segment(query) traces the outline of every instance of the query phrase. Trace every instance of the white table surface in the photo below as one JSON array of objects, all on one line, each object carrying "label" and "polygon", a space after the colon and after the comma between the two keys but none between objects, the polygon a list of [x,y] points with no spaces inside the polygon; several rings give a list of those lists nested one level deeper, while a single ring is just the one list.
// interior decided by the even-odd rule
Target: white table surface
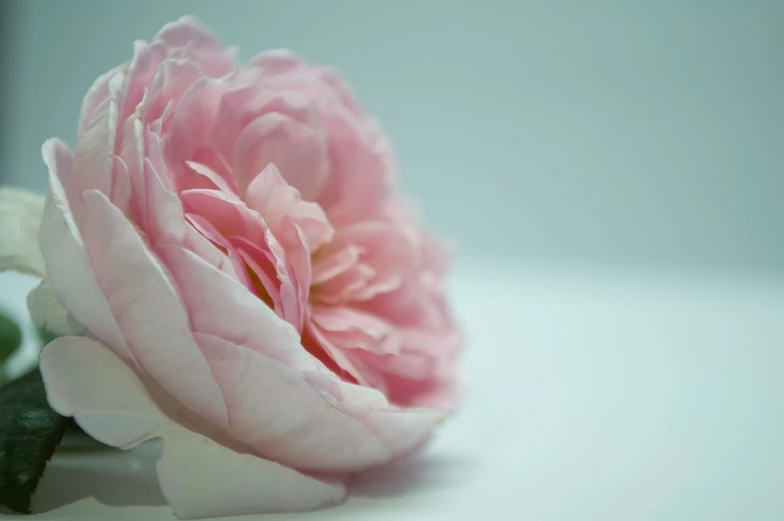
[{"label": "white table surface", "polygon": [[[464,361],[472,390],[461,414],[443,427],[436,440],[422,455],[362,477],[345,505],[313,513],[242,517],[275,521],[292,519],[333,520],[619,520],[738,520],[784,520],[784,291],[783,278],[734,274],[605,270],[476,263],[460,266],[453,278],[453,295],[470,340]],[[127,452],[65,452],[58,454],[48,468],[33,502],[39,519],[174,520],[162,497],[153,470],[158,447],[153,444]],[[31,280],[6,274],[0,276],[2,305],[20,307]]]}]

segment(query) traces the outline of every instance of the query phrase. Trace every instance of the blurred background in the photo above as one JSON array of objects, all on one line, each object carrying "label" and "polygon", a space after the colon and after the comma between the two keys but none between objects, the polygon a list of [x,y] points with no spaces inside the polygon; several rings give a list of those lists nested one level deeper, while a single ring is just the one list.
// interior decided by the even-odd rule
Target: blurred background
[{"label": "blurred background", "polygon": [[0,115],[0,182],[45,190],[46,176],[38,150],[45,139],[58,135],[73,147],[81,98],[96,76],[131,57],[133,39],[151,39],[164,23],[191,12],[210,25],[225,45],[239,44],[243,60],[266,48],[289,47],[311,61],[337,66],[354,86],[363,105],[381,121],[396,146],[404,185],[421,203],[430,226],[455,238],[463,257],[606,265],[679,266],[702,269],[784,271],[784,29],[784,2],[766,0],[546,2],[488,0],[478,1],[210,1],[2,0]]}]

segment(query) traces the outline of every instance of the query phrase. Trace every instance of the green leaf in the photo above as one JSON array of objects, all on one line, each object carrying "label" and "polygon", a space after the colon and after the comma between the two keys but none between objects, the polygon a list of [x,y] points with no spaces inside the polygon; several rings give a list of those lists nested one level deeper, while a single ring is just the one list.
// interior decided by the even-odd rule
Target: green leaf
[{"label": "green leaf", "polygon": [[59,335],[48,330],[43,328],[38,328],[38,336],[43,346],[47,345],[49,343],[55,339],[59,337]]},{"label": "green leaf", "polygon": [[9,318],[0,312],[0,366],[4,363],[8,357],[12,355],[19,347],[21,345],[22,339],[21,331],[17,325]]},{"label": "green leaf", "polygon": [[29,513],[31,498],[47,463],[53,454],[71,420],[56,413],[48,404],[40,372],[36,370],[8,384],[0,390],[0,503],[16,512]]}]

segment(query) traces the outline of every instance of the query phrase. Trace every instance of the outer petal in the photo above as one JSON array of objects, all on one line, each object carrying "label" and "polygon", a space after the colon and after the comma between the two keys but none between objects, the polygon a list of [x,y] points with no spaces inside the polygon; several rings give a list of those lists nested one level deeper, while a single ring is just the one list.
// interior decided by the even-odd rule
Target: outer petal
[{"label": "outer petal", "polygon": [[233,56],[234,52],[231,48],[223,50],[218,42],[208,29],[192,16],[186,16],[164,26],[154,39],[164,42],[171,48],[184,48],[188,57],[196,59],[204,70],[207,75],[214,77],[219,77],[229,73],[236,65]]},{"label": "outer petal", "polygon": [[123,70],[125,63],[112,69],[97,78],[86,94],[84,98],[80,114],[78,129],[80,135],[85,131],[90,121],[93,117],[95,109],[110,96],[109,87],[109,82],[115,75]]},{"label": "outer petal", "polygon": [[13,270],[38,276],[44,276],[44,265],[37,238],[44,207],[44,197],[39,194],[25,190],[8,186],[0,187],[0,271],[7,270]]},{"label": "outer petal", "polygon": [[60,415],[74,416],[77,422],[94,438],[109,445],[127,449],[155,436],[171,422],[151,399],[142,383],[130,367],[103,345],[87,337],[61,337],[48,344],[41,353],[39,364],[46,388],[49,403]]},{"label": "outer petal", "polygon": [[74,417],[86,432],[102,442],[126,449],[153,437],[162,437],[164,446],[162,456],[157,466],[162,491],[178,517],[191,518],[242,514],[308,510],[337,503],[345,497],[345,487],[339,483],[328,483],[305,476],[293,470],[251,454],[238,452],[183,427],[163,412],[134,372],[110,351],[100,344],[87,338],[64,337],[54,341],[42,352],[40,364],[50,404],[61,414]]},{"label": "outer petal", "polygon": [[187,317],[173,286],[157,261],[147,249],[130,222],[99,191],[88,191],[83,194],[84,206],[90,217],[82,230],[85,243],[95,275],[126,341],[141,369],[154,378],[169,392],[194,412],[220,425],[225,425],[227,414],[221,395],[208,366],[190,334]]},{"label": "outer petal", "polygon": [[49,187],[40,230],[39,239],[46,269],[47,279],[56,298],[71,315],[82,324],[96,337],[111,347],[120,356],[127,360],[134,360],[133,355],[126,344],[93,272],[67,198],[61,180],[71,176],[73,167],[70,151],[58,140],[48,140],[42,148],[44,160],[49,168]]},{"label": "outer petal", "polygon": [[304,475],[290,468],[256,456],[236,452],[216,443],[209,439],[181,428],[177,428],[163,434],[164,446],[162,457],[157,466],[162,491],[177,515],[182,518],[218,517],[254,513],[265,513],[307,511],[340,503],[345,498],[346,488],[342,483],[321,481]]},{"label": "outer petal", "polygon": [[[209,142],[215,116],[223,93],[227,87],[226,79],[203,78],[198,80],[185,91],[175,111],[171,131],[167,137],[168,145],[165,150],[168,157],[168,161],[173,170],[177,170],[177,165],[181,165],[192,159],[195,152]],[[178,179],[178,188],[183,189],[189,187],[187,182],[187,174],[184,179]]]},{"label": "outer petal", "polygon": [[76,222],[80,224],[83,220],[81,205],[78,196],[82,191],[89,189],[99,190],[109,196],[111,192],[112,174],[114,166],[114,151],[117,140],[119,103],[126,74],[120,72],[111,78],[108,84],[109,96],[95,110],[84,131],[80,134],[73,159],[73,172],[78,172],[78,175],[66,175],[62,171],[60,180],[67,194]]},{"label": "outer petal", "polygon": [[321,251],[316,253],[313,260],[312,271],[313,269],[311,284],[318,285],[344,273],[356,265],[363,250],[357,246],[351,245],[334,252]]},{"label": "outer petal", "polygon": [[253,447],[261,454],[293,467],[319,471],[355,471],[391,459],[392,454],[389,446],[359,419],[348,415],[334,398],[310,386],[304,376],[291,368],[249,349],[209,335],[195,334],[196,339],[211,365],[221,386],[231,412],[229,431],[232,436]]}]

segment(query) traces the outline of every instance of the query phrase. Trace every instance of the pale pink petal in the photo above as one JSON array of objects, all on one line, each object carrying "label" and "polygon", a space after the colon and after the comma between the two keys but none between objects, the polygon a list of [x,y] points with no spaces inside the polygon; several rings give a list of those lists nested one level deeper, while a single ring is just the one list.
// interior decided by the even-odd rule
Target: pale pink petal
[{"label": "pale pink petal", "polygon": [[138,40],[133,43],[133,56],[124,72],[124,81],[117,114],[116,122],[123,122],[133,115],[144,99],[150,87],[154,77],[161,63],[168,57],[171,52],[170,48],[162,41],[156,40],[150,43]]},{"label": "pale pink petal", "polygon": [[136,360],[126,344],[119,327],[98,284],[86,253],[60,179],[71,175],[73,165],[70,151],[58,140],[48,140],[42,148],[43,158],[49,169],[49,189],[46,199],[39,237],[42,250],[47,278],[56,299],[78,322],[82,324],[96,337],[108,345],[120,356],[126,360]]},{"label": "pale pink petal", "polygon": [[377,274],[376,268],[364,262],[359,261],[346,270],[313,288],[312,293],[312,297],[313,301],[321,304],[336,305],[350,301],[351,295],[361,290],[367,286],[369,282],[375,278]]},{"label": "pale pink petal", "polygon": [[385,392],[388,392],[387,378],[391,375],[399,376],[411,380],[425,380],[431,377],[436,366],[436,361],[433,356],[419,352],[403,351],[396,354],[379,354],[361,350],[353,350],[349,352],[352,359],[359,359],[368,369],[383,375]]},{"label": "pale pink petal", "polygon": [[406,283],[406,277],[411,271],[418,275],[417,238],[413,231],[392,223],[372,221],[366,221],[337,231],[334,242],[328,246],[328,250],[352,247],[359,248],[362,253],[360,261],[339,275],[321,284],[313,292],[321,302],[332,304],[350,301],[368,301],[379,295],[397,290]]},{"label": "pale pink petal", "polygon": [[275,83],[289,89],[297,89],[316,92],[316,97],[328,94],[330,99],[337,99],[343,108],[347,109],[358,118],[365,117],[357,103],[351,88],[334,68],[318,66],[304,62],[292,51],[285,49],[273,49],[262,52],[250,60],[248,67],[262,69],[265,77],[274,80],[284,80]]},{"label": "pale pink petal", "polygon": [[180,197],[188,212],[202,216],[211,223],[224,235],[232,234],[246,237],[252,242],[263,245],[267,229],[262,217],[255,211],[247,207],[243,201],[231,195],[217,190],[194,189],[181,192]]},{"label": "pale pink petal", "polygon": [[[232,164],[234,159],[234,145],[237,137],[242,131],[257,115],[265,112],[264,107],[274,100],[274,93],[266,89],[261,89],[251,86],[236,86],[230,90],[224,89],[219,98],[212,124],[209,128],[210,134],[209,143],[211,148],[217,152],[228,164]],[[238,182],[242,193],[243,186]]]},{"label": "pale pink petal", "polygon": [[375,126],[365,121],[359,121],[344,108],[335,104],[328,110],[332,114],[329,120],[329,145],[332,174],[325,185],[319,200],[326,210],[335,226],[345,226],[365,220],[375,218],[383,208],[383,203],[392,191],[394,174],[394,160],[389,143],[379,132]]},{"label": "pale pink petal", "polygon": [[120,156],[113,156],[113,164],[111,186],[109,197],[112,203],[120,209],[125,215],[131,215],[131,202],[132,190],[130,176],[127,166]]},{"label": "pale pink petal", "polygon": [[362,349],[380,355],[390,354],[395,355],[400,353],[401,345],[401,340],[395,327],[377,316],[344,306],[314,306],[311,311],[312,319],[321,329],[327,340],[344,349]]},{"label": "pale pink petal", "polygon": [[88,191],[83,194],[85,208],[91,217],[82,230],[87,251],[98,282],[127,343],[142,370],[154,378],[168,391],[191,410],[219,425],[226,424],[227,412],[220,393],[208,366],[190,334],[187,316],[172,284],[158,262],[147,249],[131,223],[99,191]]},{"label": "pale pink petal", "polygon": [[236,190],[227,182],[225,178],[208,166],[194,161],[186,161],[186,163],[196,175],[204,178],[210,183],[205,186],[204,182],[200,182],[197,178],[193,178],[193,183],[186,188],[201,188],[216,189],[229,194],[236,195]]},{"label": "pale pink petal", "polygon": [[403,279],[400,274],[392,272],[383,272],[378,273],[369,281],[365,284],[354,288],[350,291],[344,292],[344,298],[348,301],[356,302],[369,300],[378,295],[390,292],[400,287],[403,283]]},{"label": "pale pink petal", "polygon": [[[213,336],[196,333],[195,337],[213,369],[229,406],[233,413],[228,431],[236,438],[256,448],[260,453],[292,467],[314,470],[355,471],[370,465],[387,461],[392,457],[389,447],[361,421],[341,410],[341,406],[334,398],[311,387],[299,372],[257,352]],[[264,397],[285,396],[285,400],[269,400]]]},{"label": "pale pink petal", "polygon": [[200,62],[184,57],[170,57],[163,60],[156,71],[144,102],[140,105],[141,119],[146,125],[160,119],[169,104],[176,104],[185,92],[197,81],[204,76]]},{"label": "pale pink petal", "polygon": [[300,314],[300,319],[297,323],[298,331],[302,331],[307,304],[309,300],[311,281],[311,250],[304,233],[300,227],[294,223],[292,219],[287,216],[282,220],[280,228],[280,240],[286,251],[286,257],[291,267],[289,272],[294,274],[293,280],[297,298],[297,307]]},{"label": "pale pink petal", "polygon": [[263,250],[243,237],[231,236],[229,239],[231,248],[235,250],[240,258],[258,279],[262,286],[259,291],[252,288],[263,301],[268,297],[271,302],[272,307],[279,316],[296,327],[298,327],[301,311],[298,307],[293,286],[288,279],[280,280],[277,276],[277,261],[272,254]]},{"label": "pale pink petal", "polygon": [[262,115],[246,126],[238,136],[234,147],[234,172],[241,190],[247,187],[257,175],[271,164],[275,165],[287,183],[296,188],[306,201],[316,201],[328,174],[329,162],[327,152],[326,138],[322,130],[313,121],[303,122],[279,112],[270,112]]},{"label": "pale pink petal", "polygon": [[454,363],[452,369],[439,374],[431,375],[431,379],[413,380],[409,378],[388,375],[386,380],[388,385],[387,390],[390,402],[404,404],[408,407],[425,407],[441,411],[446,415],[454,413],[463,396],[464,388],[458,377],[457,363]]},{"label": "pale pink petal", "polygon": [[192,156],[193,162],[203,165],[208,168],[217,175],[220,181],[217,181],[221,190],[233,196],[238,197],[239,191],[231,168],[223,159],[209,147],[203,147],[196,150]]},{"label": "pale pink petal", "polygon": [[263,52],[252,58],[249,63],[249,67],[261,67],[264,73],[270,75],[276,75],[294,71],[294,70],[303,68],[304,64],[292,51],[285,49],[272,49]]},{"label": "pale pink petal", "polygon": [[172,48],[182,47],[188,45],[193,45],[202,48],[219,50],[220,46],[210,31],[193,16],[184,16],[175,21],[168,23],[162,27],[160,31],[156,34],[155,39],[163,41]]},{"label": "pale pink petal", "polygon": [[[166,145],[165,149],[168,163],[175,172],[182,170],[186,161],[193,159],[194,153],[208,143],[212,131],[213,121],[216,115],[222,94],[226,89],[226,80],[209,78],[201,78],[188,88],[180,100],[173,117],[171,133],[166,136]],[[180,190],[188,187],[187,180],[181,179],[178,184]]]},{"label": "pale pink petal", "polygon": [[66,191],[76,222],[81,223],[83,219],[78,194],[87,189],[98,190],[108,196],[111,191],[112,172],[114,167],[114,151],[117,138],[117,126],[119,122],[119,106],[123,85],[124,76],[121,72],[110,79],[109,84],[109,96],[96,109],[93,115],[80,135],[73,158],[73,170],[80,174],[61,178],[61,182]]},{"label": "pale pink petal", "polygon": [[186,229],[182,204],[177,196],[165,187],[150,161],[146,158],[144,168],[145,194],[139,194],[136,198],[144,198],[145,204],[148,209],[148,219],[147,238],[153,247],[163,244],[181,244],[185,241]]},{"label": "pale pink petal", "polygon": [[236,279],[250,291],[254,290],[252,282],[247,273],[246,266],[241,255],[228,239],[224,237],[220,233],[211,223],[200,215],[192,214],[188,214],[188,221],[199,234],[213,243],[225,251],[223,255],[231,266]]},{"label": "pale pink petal", "polygon": [[230,279],[190,252],[178,247],[168,246],[161,248],[160,254],[181,292],[183,300],[187,304],[192,331],[220,337],[261,352],[265,355],[295,367],[305,367],[309,356],[299,344],[299,336],[291,323],[280,319],[272,309],[237,282]]},{"label": "pale pink petal", "polygon": [[357,263],[363,251],[360,247],[351,245],[334,252],[317,252],[313,259],[311,284],[316,285],[323,283],[347,271]]},{"label": "pale pink petal", "polygon": [[86,129],[89,123],[93,118],[95,109],[110,97],[109,84],[110,80],[117,74],[122,72],[126,65],[122,64],[108,71],[97,78],[93,84],[88,90],[84,98],[81,109],[78,127],[78,134],[81,135]]},{"label": "pale pink petal", "polygon": [[278,236],[282,235],[281,225],[284,218],[290,219],[302,231],[309,250],[314,251],[331,240],[334,232],[322,208],[316,203],[304,201],[300,198],[299,192],[282,178],[275,164],[270,163],[256,175],[247,187],[245,199],[248,206],[259,213],[273,232]]},{"label": "pale pink petal", "polygon": [[188,56],[192,56],[203,68],[204,73],[209,76],[218,77],[228,74],[236,65],[233,55],[235,53],[230,49],[222,50],[219,43],[208,29],[192,16],[185,16],[176,21],[168,24],[160,30],[154,39],[164,41],[171,48],[184,48]]},{"label": "pale pink petal", "polygon": [[312,317],[308,317],[306,321],[306,332],[340,369],[340,376],[345,379],[353,381],[362,386],[383,391],[385,387],[384,379],[380,373],[376,371],[370,371],[366,364],[352,356],[345,350],[341,348],[327,338],[321,328],[313,322]]},{"label": "pale pink petal", "polygon": [[246,72],[238,76],[237,86],[222,95],[216,116],[210,141],[211,147],[229,162],[234,162],[235,144],[242,131],[252,122],[263,114],[277,112],[285,114],[299,121],[307,121],[309,117],[309,106],[305,97],[292,93],[276,91],[268,87],[252,74]]}]

